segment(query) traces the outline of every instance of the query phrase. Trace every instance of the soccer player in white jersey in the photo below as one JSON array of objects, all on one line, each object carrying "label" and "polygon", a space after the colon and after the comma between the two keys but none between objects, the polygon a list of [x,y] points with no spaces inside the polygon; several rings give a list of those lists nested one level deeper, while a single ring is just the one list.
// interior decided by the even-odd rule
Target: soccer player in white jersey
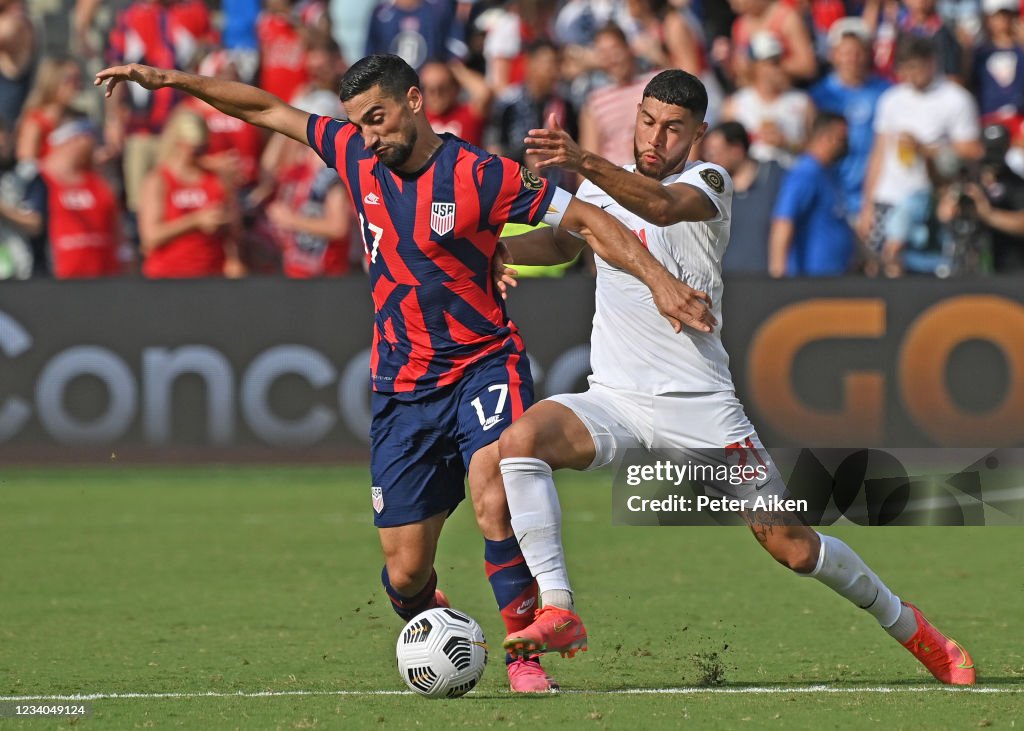
[{"label": "soccer player in white jersey", "polygon": [[[785,492],[781,477],[765,451],[736,396],[719,332],[675,331],[659,314],[642,282],[598,258],[590,385],[586,393],[556,396],[535,404],[500,437],[501,464],[513,529],[540,588],[544,605],[533,624],[505,639],[506,650],[521,654],[554,651],[571,656],[588,645],[585,627],[575,611],[561,540],[561,512],[551,470],[568,468],[587,471],[610,463],[630,448],[665,449],[746,449],[748,456],[770,466],[772,490]],[[706,132],[707,95],[699,79],[681,70],[668,70],[651,79],[638,106],[634,141],[635,165],[620,167],[582,149],[550,119],[549,129],[531,131],[526,147],[547,166],[557,165],[586,177],[577,197],[607,210],[637,233],[660,263],[691,287],[710,294],[714,316],[721,322],[722,259],[729,237],[733,185],[725,169],[705,162],[688,162],[692,148]],[[915,607],[901,601],[846,543],[801,524],[746,513],[745,518],[762,546],[778,561],[799,575],[813,577],[871,615],[945,684],[974,684],[973,662],[962,647],[936,630]],[[579,251],[580,240],[549,228],[506,240],[514,263],[553,264],[551,238],[567,259]],[[844,125],[836,125],[838,146]]]}]

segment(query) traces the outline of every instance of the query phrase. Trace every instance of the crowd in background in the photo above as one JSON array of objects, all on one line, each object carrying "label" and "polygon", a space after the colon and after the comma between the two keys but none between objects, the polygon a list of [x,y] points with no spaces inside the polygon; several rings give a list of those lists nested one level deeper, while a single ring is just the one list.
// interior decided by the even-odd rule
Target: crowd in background
[{"label": "crowd in background", "polygon": [[[107,64],[137,62],[253,83],[314,114],[344,116],[336,91],[347,64],[369,53],[397,53],[419,71],[428,116],[434,128],[532,166],[522,143],[527,131],[553,118],[586,148],[620,164],[632,163],[634,114],[645,83],[662,68],[682,68],[702,78],[709,92],[708,133],[693,156],[723,165],[735,181],[731,243],[722,266],[728,275],[821,276],[855,272],[886,277],[1024,271],[1024,28],[1021,0],[224,0],[214,4],[197,0],[70,0],[67,36],[56,40],[24,0],[0,0],[0,278],[91,277],[140,273],[148,278],[280,274],[292,277],[336,276],[360,269],[361,236],[341,181],[305,145],[250,127],[170,88],[151,93],[127,83],[105,102],[90,75]],[[541,172],[571,190],[579,181],[562,170]]]}]

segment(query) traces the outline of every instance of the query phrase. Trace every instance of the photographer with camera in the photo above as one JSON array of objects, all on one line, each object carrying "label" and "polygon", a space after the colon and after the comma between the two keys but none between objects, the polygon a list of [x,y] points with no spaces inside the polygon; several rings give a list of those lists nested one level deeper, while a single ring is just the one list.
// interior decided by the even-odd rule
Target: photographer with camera
[{"label": "photographer with camera", "polygon": [[993,267],[996,273],[1018,272],[1024,271],[1024,180],[1006,164],[1006,154],[1010,145],[1010,136],[1006,128],[1000,125],[989,125],[983,132],[982,137],[985,153],[981,162],[977,184],[968,184],[964,190],[971,202],[978,221],[990,230],[992,249]]}]

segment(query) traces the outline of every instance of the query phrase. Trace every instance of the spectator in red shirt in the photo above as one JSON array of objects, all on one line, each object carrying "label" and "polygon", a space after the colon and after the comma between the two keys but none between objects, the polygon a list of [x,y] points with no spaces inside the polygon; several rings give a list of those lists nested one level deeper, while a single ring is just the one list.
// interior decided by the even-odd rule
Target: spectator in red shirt
[{"label": "spectator in red shirt", "polygon": [[[423,92],[426,115],[434,131],[438,133],[450,133],[478,147],[482,145],[483,131],[491,98],[490,89],[482,76],[470,70],[459,61],[454,60],[449,64],[429,62],[420,69],[421,88]],[[468,98],[462,102],[460,96],[464,90]]]},{"label": "spectator in red shirt", "polygon": [[93,170],[93,159],[96,147],[96,131],[85,117],[77,117],[63,123],[49,135],[50,152],[40,170],[47,189],[47,222],[51,270],[58,279],[102,277],[121,274],[122,266],[119,257],[121,213],[115,194],[107,182]]},{"label": "spectator in red shirt", "polygon": [[[193,97],[189,97],[184,103],[185,108],[195,112],[204,119],[208,132],[206,151],[203,161],[204,166],[220,174],[225,183],[233,190],[250,188],[257,183],[259,175],[259,162],[266,138],[264,131],[224,113]],[[217,78],[239,81],[239,75],[228,51],[218,50],[207,55],[199,67],[200,74]]]},{"label": "spectator in red shirt", "polygon": [[44,159],[49,149],[47,138],[66,118],[73,102],[83,87],[82,75],[77,63],[69,57],[47,57],[41,63],[36,75],[35,82],[24,107],[23,114],[18,130],[15,155],[19,161],[36,161]]},{"label": "spectator in red shirt", "polygon": [[258,86],[289,103],[298,90],[310,80],[306,66],[306,46],[301,27],[294,17],[291,0],[265,0],[264,9],[257,22],[257,32],[261,61]]},{"label": "spectator in red shirt", "polygon": [[207,130],[201,116],[182,110],[174,114],[161,137],[158,166],[147,175],[140,195],[139,226],[142,252],[145,256],[142,271],[149,278],[181,278],[240,275],[242,271],[234,242],[239,226],[237,206],[230,199],[217,175],[202,168],[199,159],[207,142]]},{"label": "spectator in red shirt", "polygon": [[[206,4],[197,0],[137,0],[119,15],[110,39],[110,55],[116,63],[137,63],[186,70],[192,66],[202,45],[212,40],[213,32]],[[156,162],[159,136],[175,107],[182,97],[173,89],[165,88],[152,93],[126,85],[110,98],[106,118],[105,140],[111,151],[123,151],[124,178],[127,208],[133,212],[138,209],[138,195],[143,179]]]}]

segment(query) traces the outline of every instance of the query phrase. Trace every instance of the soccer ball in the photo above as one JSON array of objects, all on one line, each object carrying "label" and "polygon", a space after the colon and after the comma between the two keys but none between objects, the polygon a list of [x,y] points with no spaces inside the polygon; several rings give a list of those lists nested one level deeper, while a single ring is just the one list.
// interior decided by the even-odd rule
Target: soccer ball
[{"label": "soccer ball", "polygon": [[469,692],[478,682],[484,671],[487,658],[487,649],[483,632],[479,624],[466,614],[449,608],[433,608],[419,614],[407,623],[399,635],[396,652],[400,675],[412,691],[429,698],[456,698]]}]

